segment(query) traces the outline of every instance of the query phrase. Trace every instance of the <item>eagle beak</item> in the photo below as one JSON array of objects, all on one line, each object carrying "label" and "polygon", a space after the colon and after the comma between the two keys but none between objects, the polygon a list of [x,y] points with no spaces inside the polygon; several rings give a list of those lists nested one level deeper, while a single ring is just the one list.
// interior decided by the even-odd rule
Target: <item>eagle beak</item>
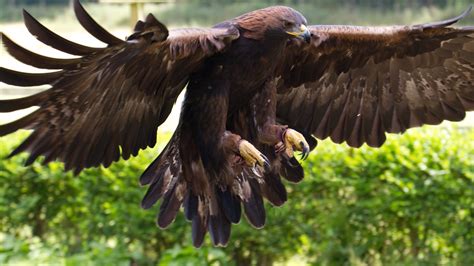
[{"label": "eagle beak", "polygon": [[310,32],[305,25],[302,24],[300,27],[299,31],[295,32],[289,32],[287,31],[288,34],[295,37],[303,39],[306,43],[310,43],[311,39],[311,34]]}]

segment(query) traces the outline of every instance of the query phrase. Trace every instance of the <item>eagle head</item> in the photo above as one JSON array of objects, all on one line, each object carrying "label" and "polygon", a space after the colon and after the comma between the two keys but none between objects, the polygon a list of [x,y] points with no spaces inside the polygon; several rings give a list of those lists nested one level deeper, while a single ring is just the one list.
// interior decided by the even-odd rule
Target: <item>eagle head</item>
[{"label": "eagle head", "polygon": [[267,37],[286,38],[298,38],[310,43],[311,35],[306,26],[307,22],[306,18],[299,12],[289,7],[283,6],[273,6],[267,8],[261,9],[248,13],[236,18],[236,21],[240,28],[244,29],[244,36],[253,39],[262,39]]}]

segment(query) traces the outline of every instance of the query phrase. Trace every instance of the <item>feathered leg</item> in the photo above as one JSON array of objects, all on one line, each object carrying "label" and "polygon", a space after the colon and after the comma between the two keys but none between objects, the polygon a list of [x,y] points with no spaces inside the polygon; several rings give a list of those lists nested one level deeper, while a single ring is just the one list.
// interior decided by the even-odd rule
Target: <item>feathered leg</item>
[{"label": "feathered leg", "polygon": [[276,121],[276,87],[274,82],[272,81],[266,83],[260,92],[256,94],[248,106],[241,109],[230,117],[228,123],[228,128],[234,132],[236,132],[256,145],[259,150],[263,151],[270,161],[270,170],[265,172],[259,190],[273,205],[280,206],[287,200],[286,190],[281,180],[280,176],[292,182],[298,182],[302,180],[304,176],[303,169],[292,153],[298,151],[304,152],[305,156],[310,150],[316,146],[316,140],[311,136],[304,136],[284,125],[279,125]]},{"label": "feathered leg", "polygon": [[310,150],[310,146],[306,140],[305,136],[293,129],[291,129],[284,125],[278,125],[276,122],[276,116],[277,94],[275,81],[270,81],[265,84],[263,89],[260,94],[255,97],[252,107],[260,110],[254,112],[257,123],[257,128],[259,129],[258,136],[259,142],[265,144],[274,146],[277,153],[289,159],[293,158],[293,154],[296,150],[302,152],[302,157],[305,158],[308,156]]}]

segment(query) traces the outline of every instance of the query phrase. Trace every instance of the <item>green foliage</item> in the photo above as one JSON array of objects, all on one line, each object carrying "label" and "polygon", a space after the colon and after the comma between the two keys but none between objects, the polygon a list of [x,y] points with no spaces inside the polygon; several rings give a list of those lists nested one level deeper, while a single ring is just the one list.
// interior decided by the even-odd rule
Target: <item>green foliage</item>
[{"label": "green foliage", "polygon": [[[287,184],[290,199],[283,207],[277,208],[267,205],[267,224],[263,230],[252,229],[245,220],[233,227],[231,242],[227,248],[211,248],[209,238],[201,249],[191,248],[190,227],[181,214],[168,230],[157,229],[154,222],[157,209],[143,211],[138,204],[146,191],[138,185],[138,176],[157,154],[156,149],[144,151],[136,158],[115,163],[108,169],[101,168],[87,170],[78,176],[63,172],[62,163],[54,163],[44,166],[36,162],[30,167],[22,167],[27,154],[0,161],[0,263],[30,261],[70,265],[82,265],[89,262],[99,265],[233,265],[264,265],[291,260],[327,265],[356,264],[441,264],[474,265],[474,129],[442,129],[424,128],[410,131],[402,136],[392,136],[380,150],[367,147],[353,149],[326,141],[322,142],[305,163],[306,177],[300,184]],[[0,157],[4,158],[25,136],[25,131],[15,135],[0,139]],[[169,137],[161,135],[161,147]]]},{"label": "green foliage", "polygon": [[325,248],[315,245],[314,253],[319,254],[319,259],[347,258],[353,256],[370,264],[377,260],[384,262],[402,261],[407,258],[428,263],[444,263],[457,260],[462,265],[472,265],[474,261],[474,218],[474,147],[473,143],[474,131],[437,130],[418,130],[401,137],[392,138],[379,150],[367,148],[353,150],[340,146],[325,145],[319,149],[306,166],[308,175],[313,177],[301,189],[299,195],[313,196],[318,200],[311,201],[316,210],[328,210],[328,215],[318,215],[311,223],[314,227],[313,241],[330,244]]}]

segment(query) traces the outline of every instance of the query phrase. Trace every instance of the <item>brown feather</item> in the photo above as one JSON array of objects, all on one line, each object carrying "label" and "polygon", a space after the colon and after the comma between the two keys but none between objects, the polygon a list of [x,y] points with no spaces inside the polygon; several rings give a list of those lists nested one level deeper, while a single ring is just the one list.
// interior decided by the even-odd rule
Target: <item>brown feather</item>
[{"label": "brown feather", "polygon": [[33,95],[21,98],[4,100],[0,100],[0,112],[10,112],[18,110],[25,109],[29,107],[36,106],[40,103],[46,100],[48,96],[47,92],[44,91]]},{"label": "brown feather", "polygon": [[[0,112],[8,112],[32,106],[40,107],[33,118],[36,130],[48,130],[48,136],[57,138],[53,140],[40,139],[30,142],[29,150],[36,152],[31,158],[35,158],[41,154],[48,155],[48,160],[58,159],[65,162],[66,169],[75,169],[76,173],[87,167],[92,167],[101,164],[107,167],[122,156],[128,158],[132,155],[137,155],[138,151],[156,143],[156,129],[171,112],[171,107],[186,84],[190,73],[197,68],[208,55],[224,47],[227,42],[239,35],[232,29],[191,29],[172,32],[172,39],[150,43],[145,40],[134,43],[121,42],[113,45],[106,49],[92,49],[71,43],[48,30],[25,12],[25,22],[32,33],[37,35],[40,40],[58,49],[74,54],[85,55],[84,58],[70,59],[73,61],[57,61],[39,56],[20,48],[8,39],[5,44],[18,57],[35,66],[50,67],[61,67],[65,69],[57,72],[36,74],[22,73],[0,67],[0,81],[19,86],[31,86],[45,84],[50,84],[54,86],[37,96],[32,96],[21,99],[4,100],[0,101]],[[25,118],[16,123],[0,126],[2,133],[10,133],[21,128],[28,127],[31,122]],[[187,47],[192,44],[192,50],[182,49],[174,55],[180,59],[171,59],[171,47],[180,46]],[[201,40],[211,41],[219,48],[200,47]],[[92,25],[82,13],[82,22]],[[47,59],[40,64],[35,63],[38,59]],[[49,147],[41,145],[38,143],[50,143]],[[38,138],[46,138],[46,135],[35,135]],[[144,69],[143,65],[151,66]]]},{"label": "brown feather", "polygon": [[441,22],[410,26],[376,27],[336,26],[309,26],[313,36],[312,44],[302,45],[298,49],[293,42],[288,45],[288,51],[280,73],[283,80],[279,88],[277,116],[291,127],[320,138],[330,137],[334,141],[338,143],[345,141],[351,146],[359,147],[364,143],[377,147],[385,141],[385,132],[400,133],[411,127],[427,124],[437,124],[444,120],[458,121],[464,118],[466,111],[473,110],[472,100],[474,93],[472,78],[474,74],[474,43],[472,27],[456,28],[447,27],[467,15],[469,9],[460,16]]},{"label": "brown feather", "polygon": [[0,67],[0,81],[11,85],[22,86],[26,87],[29,86],[36,86],[40,85],[51,84],[59,79],[64,73],[64,71],[60,71],[45,73],[25,73],[12,70]]},{"label": "brown feather", "polygon": [[120,44],[124,43],[124,41],[114,36],[107,31],[101,26],[86,12],[84,8],[81,4],[79,0],[74,0],[73,4],[75,13],[78,20],[83,27],[91,34],[99,40],[111,46]]},{"label": "brown feather", "polygon": [[81,63],[81,58],[63,59],[52,58],[36,54],[20,46],[14,42],[4,34],[0,32],[0,39],[2,39],[4,45],[8,53],[21,62],[38,68],[51,69],[71,69],[77,67],[77,65]]},{"label": "brown feather", "polygon": [[93,53],[98,52],[102,50],[102,48],[94,48],[81,45],[70,41],[60,36],[46,28],[33,17],[25,10],[23,10],[23,15],[25,24],[30,33],[34,36],[40,41],[54,48],[69,54],[78,55],[87,55]]},{"label": "brown feather", "polygon": [[248,180],[250,188],[250,194],[248,198],[243,201],[244,212],[245,212],[247,219],[252,226],[256,228],[261,228],[265,225],[266,219],[266,215],[262,197],[261,192],[256,180],[251,179]]}]

